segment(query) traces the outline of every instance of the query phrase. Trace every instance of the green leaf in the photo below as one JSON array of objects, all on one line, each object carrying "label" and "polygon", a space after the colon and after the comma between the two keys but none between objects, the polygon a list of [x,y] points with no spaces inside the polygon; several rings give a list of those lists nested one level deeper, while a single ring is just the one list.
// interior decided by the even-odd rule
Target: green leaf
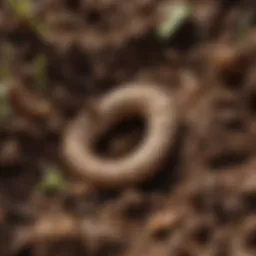
[{"label": "green leaf", "polygon": [[193,12],[192,6],[190,4],[186,4],[182,3],[184,4],[178,4],[173,8],[172,9],[170,15],[168,15],[167,19],[161,24],[160,25],[157,30],[157,33],[160,38],[165,39],[172,37],[187,18],[189,18]]}]

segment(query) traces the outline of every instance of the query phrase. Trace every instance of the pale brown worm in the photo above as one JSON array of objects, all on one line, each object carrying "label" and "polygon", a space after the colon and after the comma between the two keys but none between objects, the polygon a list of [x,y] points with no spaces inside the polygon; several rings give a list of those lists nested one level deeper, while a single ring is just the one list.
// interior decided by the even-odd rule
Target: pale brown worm
[{"label": "pale brown worm", "polygon": [[[111,187],[127,186],[144,180],[154,175],[168,156],[168,152],[174,141],[177,128],[177,112],[175,108],[174,98],[167,91],[157,84],[135,83],[126,84],[102,97],[97,103],[95,113],[96,117],[94,119],[89,111],[82,111],[68,126],[63,138],[62,148],[64,157],[71,170],[82,178],[96,185]],[[108,129],[114,124],[131,115],[140,116],[146,120],[147,126],[147,131],[140,145],[131,153],[120,159],[104,159],[98,156],[93,152],[92,147],[94,140]]]}]

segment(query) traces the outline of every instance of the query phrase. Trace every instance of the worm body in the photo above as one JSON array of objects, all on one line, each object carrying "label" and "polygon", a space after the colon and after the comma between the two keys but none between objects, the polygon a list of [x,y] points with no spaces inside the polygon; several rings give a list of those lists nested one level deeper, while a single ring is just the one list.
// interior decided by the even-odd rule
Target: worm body
[{"label": "worm body", "polygon": [[[88,111],[80,113],[71,123],[68,127],[63,139],[63,153],[67,162],[74,172],[80,175],[80,177],[92,182],[96,185],[114,187],[123,186],[145,180],[154,174],[167,156],[168,150],[173,143],[177,126],[176,113],[172,97],[157,85],[149,84],[141,84],[131,83],[125,85],[118,89],[109,93],[98,102],[97,109],[97,116],[94,120]],[[133,115],[138,115],[146,120],[147,128],[145,136],[137,148],[131,153],[120,159],[102,159],[95,154],[92,149],[92,145],[95,138],[111,127],[111,126],[127,117]]]}]

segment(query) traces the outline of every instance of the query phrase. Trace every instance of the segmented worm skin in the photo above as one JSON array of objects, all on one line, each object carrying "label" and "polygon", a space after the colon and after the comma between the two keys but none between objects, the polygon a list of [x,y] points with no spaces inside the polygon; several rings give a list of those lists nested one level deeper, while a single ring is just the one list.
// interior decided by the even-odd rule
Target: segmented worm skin
[{"label": "segmented worm skin", "polygon": [[[82,111],[70,124],[67,129],[63,139],[63,154],[72,171],[77,174],[82,178],[99,186],[117,187],[129,185],[145,180],[154,174],[159,168],[168,155],[168,151],[173,143],[177,126],[175,106],[173,98],[162,88],[158,85],[151,84],[129,83],[109,93],[99,100],[96,111],[97,115],[94,119],[88,111]],[[145,118],[147,126],[145,136],[139,146],[131,153],[120,159],[105,159],[98,156],[92,151],[92,146],[95,139],[117,122],[133,114]]]}]

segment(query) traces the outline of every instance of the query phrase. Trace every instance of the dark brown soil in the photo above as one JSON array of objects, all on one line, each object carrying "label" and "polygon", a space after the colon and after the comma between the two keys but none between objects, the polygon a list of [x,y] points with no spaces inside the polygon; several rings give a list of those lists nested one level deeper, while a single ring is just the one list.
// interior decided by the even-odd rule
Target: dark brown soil
[{"label": "dark brown soil", "polygon": [[[137,256],[141,255],[164,256],[207,256],[256,255],[256,146],[256,59],[255,0],[233,1],[224,0],[188,1],[194,8],[193,15],[167,40],[160,39],[156,32],[163,19],[163,12],[169,4],[174,6],[181,1],[161,0],[45,0],[31,1],[31,13],[26,17],[14,12],[7,0],[0,3],[0,62],[1,66],[0,103],[0,256],[88,255],[93,256],[114,255]],[[180,117],[179,132],[173,149],[166,164],[153,178],[135,186],[116,190],[94,188],[91,184],[84,184],[68,173],[60,149],[63,132],[66,126],[82,108],[89,109],[98,97],[123,83],[143,78],[165,85],[175,96],[178,103],[182,102],[183,90],[190,82],[196,84],[199,90],[189,103],[183,107],[184,111],[179,111]],[[127,123],[111,133],[99,146],[103,153],[113,157],[131,149],[140,136],[140,123]],[[49,168],[57,168],[66,181],[66,190],[48,194],[40,186]],[[59,237],[57,233],[70,219],[73,232],[67,237]],[[51,239],[45,238],[43,234],[47,228],[52,235]],[[39,226],[38,237],[31,231],[34,226]]]}]

